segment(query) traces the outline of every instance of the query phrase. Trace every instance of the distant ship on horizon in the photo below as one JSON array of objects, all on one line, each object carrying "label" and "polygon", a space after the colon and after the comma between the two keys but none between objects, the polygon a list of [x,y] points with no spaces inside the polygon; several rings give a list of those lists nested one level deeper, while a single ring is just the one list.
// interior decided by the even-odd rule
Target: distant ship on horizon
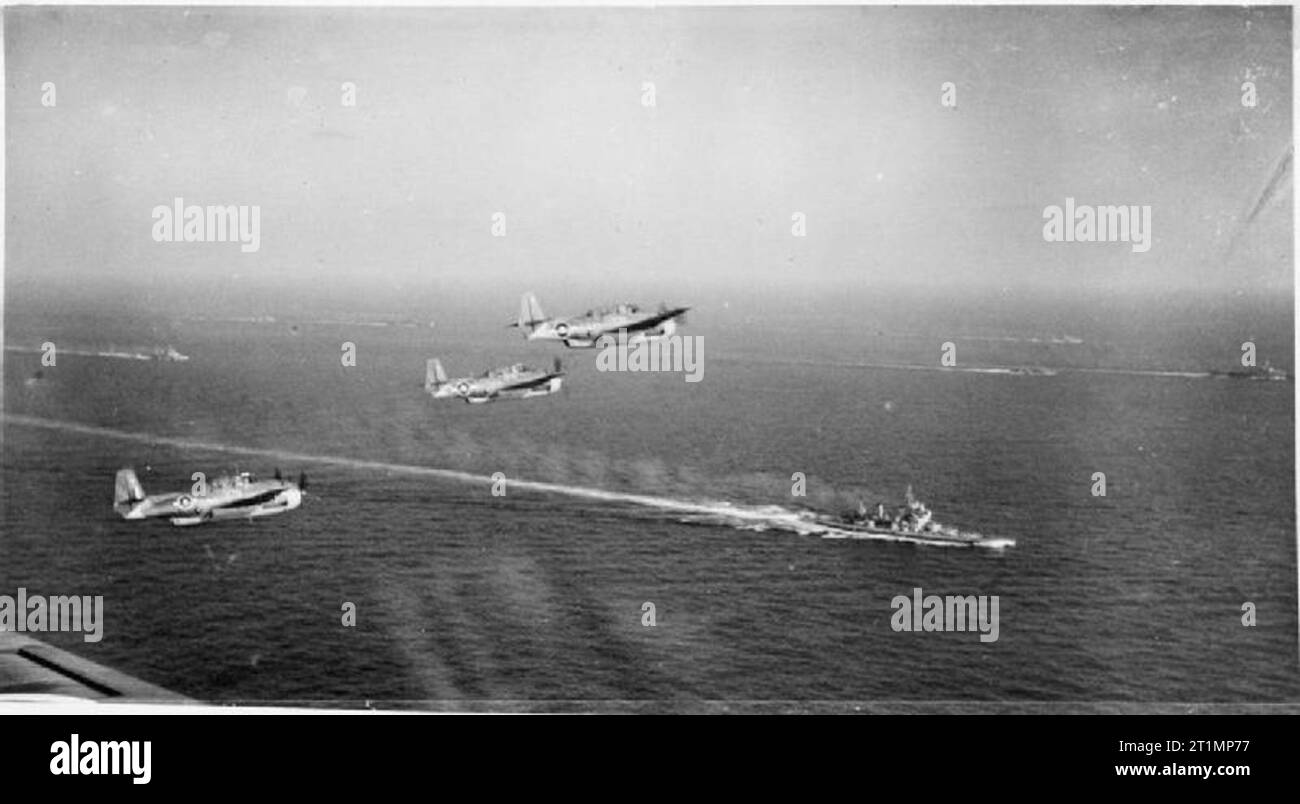
[{"label": "distant ship on horizon", "polygon": [[1293,379],[1291,374],[1281,369],[1275,368],[1266,362],[1263,366],[1252,366],[1237,370],[1212,370],[1208,373],[1213,377],[1262,381],[1285,381]]}]

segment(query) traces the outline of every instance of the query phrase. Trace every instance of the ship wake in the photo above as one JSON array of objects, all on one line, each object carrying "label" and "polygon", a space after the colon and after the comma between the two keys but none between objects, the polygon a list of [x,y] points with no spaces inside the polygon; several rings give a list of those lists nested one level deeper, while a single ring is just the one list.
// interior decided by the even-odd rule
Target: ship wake
[{"label": "ship wake", "polygon": [[[745,505],[722,501],[700,501],[616,491],[590,487],[514,478],[509,478],[509,488],[618,504],[625,504],[675,515],[679,523],[728,527],[759,532],[774,530],[834,539],[849,538],[934,544],[900,534],[872,534],[852,533],[810,520],[810,512],[796,510],[777,505]],[[424,477],[469,484],[491,485],[498,481],[493,476],[458,470],[265,448],[248,447],[128,431],[80,423],[14,414],[3,414],[5,424],[189,450],[235,454],[295,463],[303,463]],[[1015,544],[1009,540],[985,540],[979,546],[994,547]]]}]

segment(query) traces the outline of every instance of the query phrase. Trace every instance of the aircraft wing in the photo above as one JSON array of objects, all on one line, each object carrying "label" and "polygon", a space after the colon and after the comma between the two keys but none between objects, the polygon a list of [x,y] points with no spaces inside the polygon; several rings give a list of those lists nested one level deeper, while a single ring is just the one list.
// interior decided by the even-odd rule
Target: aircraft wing
[{"label": "aircraft wing", "polygon": [[179,703],[194,703],[191,699],[70,653],[20,632],[0,631],[0,704],[23,699],[50,699],[56,697],[84,699],[105,703],[150,702]]},{"label": "aircraft wing", "polygon": [[524,380],[504,385],[496,390],[499,391],[523,390],[540,386],[546,384],[553,378],[561,375],[554,373],[547,373]]},{"label": "aircraft wing", "polygon": [[659,312],[642,320],[621,325],[603,330],[594,337],[599,337],[607,334],[616,335],[619,330],[625,330],[630,333],[653,328],[667,320],[677,317],[687,312],[689,308],[682,307]]},{"label": "aircraft wing", "polygon": [[239,496],[209,505],[201,512],[205,513],[210,510],[251,507],[272,501],[284,491],[279,487],[246,496]]}]

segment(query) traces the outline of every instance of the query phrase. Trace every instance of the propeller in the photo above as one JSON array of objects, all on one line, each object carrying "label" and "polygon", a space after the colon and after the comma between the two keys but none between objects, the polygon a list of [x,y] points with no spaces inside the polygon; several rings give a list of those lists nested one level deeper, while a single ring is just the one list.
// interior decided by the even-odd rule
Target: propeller
[{"label": "propeller", "polygon": [[298,482],[298,487],[300,491],[305,491],[307,487],[307,479],[304,471],[300,471]]},{"label": "propeller", "polygon": [[283,480],[280,468],[276,467],[274,474],[274,479],[279,481]]}]

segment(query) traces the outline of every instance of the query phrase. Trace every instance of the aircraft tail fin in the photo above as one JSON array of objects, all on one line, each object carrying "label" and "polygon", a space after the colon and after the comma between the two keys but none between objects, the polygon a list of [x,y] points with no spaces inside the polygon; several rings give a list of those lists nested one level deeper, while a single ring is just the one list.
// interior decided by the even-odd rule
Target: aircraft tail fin
[{"label": "aircraft tail fin", "polygon": [[435,358],[431,358],[426,361],[426,371],[425,390],[431,392],[447,382],[448,377],[442,365],[439,360]]},{"label": "aircraft tail fin", "polygon": [[538,299],[533,293],[529,292],[522,296],[519,316],[517,320],[512,326],[524,329],[530,332],[546,320]]},{"label": "aircraft tail fin", "polygon": [[145,496],[144,490],[132,468],[125,468],[118,471],[116,477],[115,495],[114,502],[117,506],[126,505],[143,500]]}]

